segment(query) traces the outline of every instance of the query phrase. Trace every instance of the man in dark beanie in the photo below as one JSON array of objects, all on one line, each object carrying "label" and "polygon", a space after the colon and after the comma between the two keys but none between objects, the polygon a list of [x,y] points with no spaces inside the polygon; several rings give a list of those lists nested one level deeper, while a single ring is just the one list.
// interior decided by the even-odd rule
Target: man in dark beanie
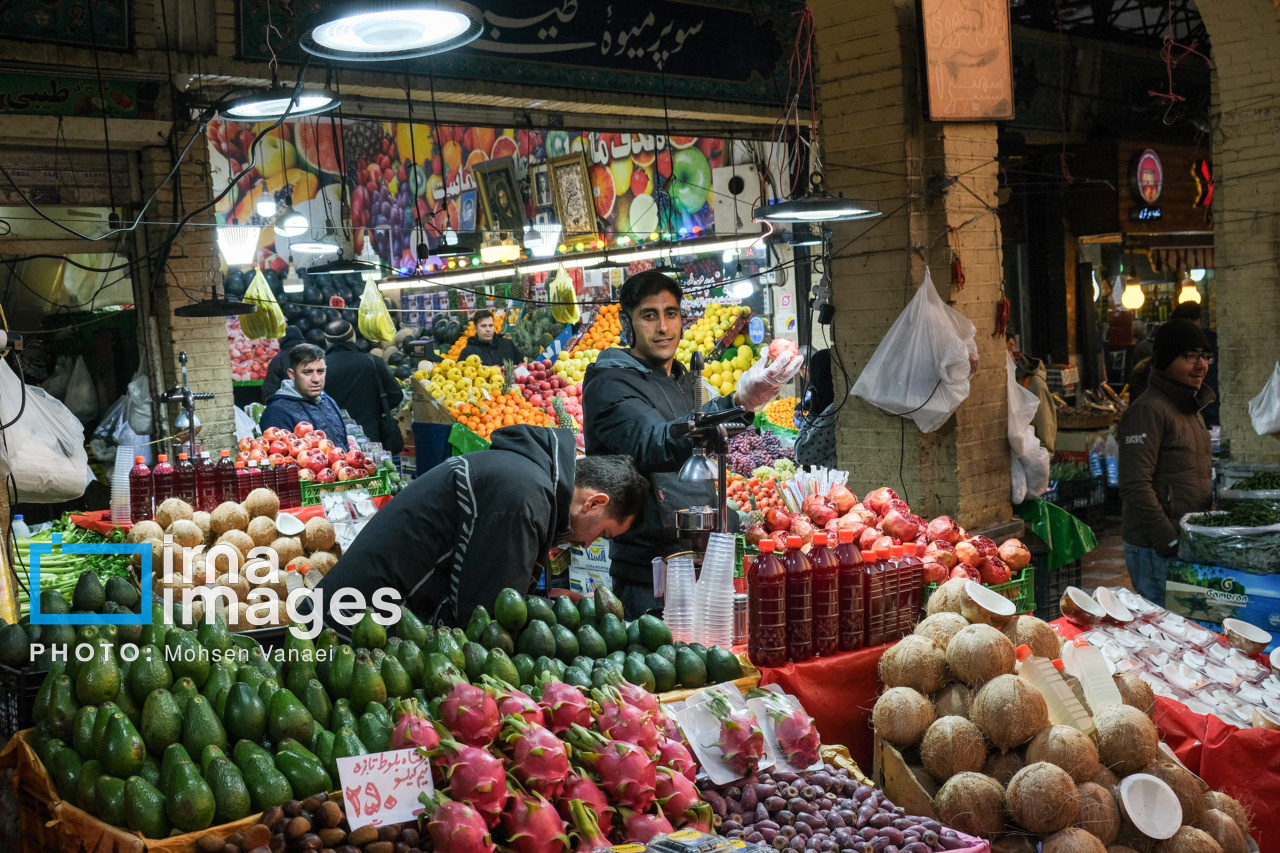
[{"label": "man in dark beanie", "polygon": [[1217,397],[1203,384],[1213,358],[1208,338],[1196,323],[1174,319],[1161,327],[1154,338],[1151,375],[1146,391],[1133,402],[1121,417],[1117,432],[1126,563],[1134,590],[1159,606],[1165,605],[1166,559],[1176,556],[1182,515],[1210,510],[1213,498],[1211,441],[1200,411]]},{"label": "man in dark beanie", "polygon": [[363,429],[368,440],[380,442],[387,451],[399,454],[404,444],[395,416],[403,397],[402,389],[385,362],[377,356],[364,352],[355,341],[355,331],[348,321],[340,319],[331,322],[323,328],[328,349],[326,359],[328,374],[325,390]]}]

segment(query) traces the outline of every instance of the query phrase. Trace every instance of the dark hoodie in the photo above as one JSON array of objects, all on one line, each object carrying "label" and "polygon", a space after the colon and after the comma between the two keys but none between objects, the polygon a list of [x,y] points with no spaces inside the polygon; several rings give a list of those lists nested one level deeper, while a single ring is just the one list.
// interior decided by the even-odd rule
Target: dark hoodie
[{"label": "dark hoodie", "polygon": [[270,360],[262,387],[262,399],[264,403],[278,390],[282,382],[288,378],[287,374],[290,364],[290,354],[293,347],[304,342],[300,329],[293,325],[287,325],[285,335],[280,341],[280,351]]},{"label": "dark hoodie", "polygon": [[474,335],[469,337],[466,345],[458,357],[457,361],[465,361],[468,356],[474,354],[480,358],[481,364],[488,366],[503,367],[505,361],[511,361],[513,365],[522,363],[526,360],[520,355],[512,341],[500,334],[495,333],[492,339],[486,342],[480,340]]},{"label": "dark hoodie", "polygon": [[[652,560],[680,551],[675,526],[676,510],[717,503],[714,482],[679,482],[678,473],[693,451],[692,441],[674,433],[694,410],[693,376],[678,362],[674,362],[671,375],[634,357],[629,350],[609,347],[585,373],[583,388],[584,433],[586,454],[628,454],[652,485],[650,506],[643,525],[611,540],[611,574],[637,584],[652,581]],[[732,408],[731,397],[718,397],[702,406],[707,413]]]},{"label": "dark hoodie", "polygon": [[377,590],[392,587],[403,595],[401,602],[429,623],[463,626],[477,604],[490,609],[503,587],[528,592],[551,547],[571,534],[570,509],[575,483],[575,439],[570,431],[520,425],[494,431],[490,450],[455,457],[421,475],[374,516],[321,583],[326,609],[333,594],[344,587],[360,590],[369,601]]}]

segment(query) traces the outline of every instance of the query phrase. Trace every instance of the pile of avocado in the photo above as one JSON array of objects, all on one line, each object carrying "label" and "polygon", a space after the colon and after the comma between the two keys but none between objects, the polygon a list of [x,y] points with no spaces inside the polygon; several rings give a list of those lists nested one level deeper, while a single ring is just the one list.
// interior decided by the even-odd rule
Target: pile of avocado
[{"label": "pile of avocado", "polygon": [[[79,576],[70,603],[55,589],[42,589],[39,598],[41,613],[46,615],[77,614],[96,614],[113,615],[139,612],[141,594],[130,581],[122,577],[110,577],[104,585],[94,571],[88,570]],[[33,625],[28,614],[12,625],[0,618],[0,664],[19,670],[45,671],[49,668],[54,648],[70,647],[76,636],[75,627],[68,625]],[[142,626],[119,626],[123,642],[136,642]],[[30,653],[31,644],[41,643],[46,650],[33,660]]]},{"label": "pile of avocado", "polygon": [[607,587],[597,586],[593,595],[582,597],[576,605],[566,596],[551,600],[534,596],[523,597],[513,589],[502,589],[495,602],[493,619],[482,605],[476,607],[465,630],[466,639],[458,655],[449,657],[473,682],[485,673],[526,688],[540,681],[544,674],[585,689],[604,685],[609,670],[616,670],[627,681],[657,693],[737,679],[742,675],[740,662],[732,652],[718,645],[708,649],[698,644],[673,643],[670,630],[660,619],[648,614],[626,625],[620,600]]}]

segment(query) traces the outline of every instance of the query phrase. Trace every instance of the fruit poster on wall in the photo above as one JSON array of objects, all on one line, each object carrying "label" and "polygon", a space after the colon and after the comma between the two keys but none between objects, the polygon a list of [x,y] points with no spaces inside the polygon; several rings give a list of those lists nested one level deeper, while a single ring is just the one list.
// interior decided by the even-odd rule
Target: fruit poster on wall
[{"label": "fruit poster on wall", "polygon": [[[545,165],[550,159],[580,152],[585,155],[599,235],[609,238],[625,235],[644,240],[656,231],[692,234],[712,231],[711,170],[726,165],[723,140],[714,138],[449,126],[339,119],[317,115],[290,121],[271,131],[259,142],[255,166],[216,207],[218,223],[248,223],[260,198],[289,186],[294,207],[308,217],[312,233],[296,239],[320,239],[328,229],[348,233],[357,254],[367,240],[385,263],[402,269],[413,266],[414,229],[420,221],[433,248],[445,230],[484,230],[484,205],[479,202],[474,168],[479,164],[510,157],[521,187],[527,221],[537,224],[557,221],[554,195],[548,192]],[[214,120],[207,126],[215,188],[220,191],[247,163],[255,134],[269,125]],[[288,240],[266,228],[260,240],[260,259],[270,262],[273,255],[288,256]],[[341,212],[344,196],[351,213],[347,222]]]}]

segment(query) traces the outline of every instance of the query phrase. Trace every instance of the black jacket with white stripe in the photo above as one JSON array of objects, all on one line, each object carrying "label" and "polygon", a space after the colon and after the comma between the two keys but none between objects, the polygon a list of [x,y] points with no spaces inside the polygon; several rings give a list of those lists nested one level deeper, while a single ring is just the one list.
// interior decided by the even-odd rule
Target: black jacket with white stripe
[{"label": "black jacket with white stripe", "polygon": [[570,512],[575,480],[575,439],[570,431],[520,425],[494,431],[490,450],[454,457],[420,476],[375,515],[320,584],[327,618],[332,595],[344,588],[360,590],[369,602],[376,591],[389,586],[401,592],[401,602],[430,624],[463,626],[478,603],[491,609],[499,591],[507,586],[525,593],[547,560],[550,548],[570,534]]}]

